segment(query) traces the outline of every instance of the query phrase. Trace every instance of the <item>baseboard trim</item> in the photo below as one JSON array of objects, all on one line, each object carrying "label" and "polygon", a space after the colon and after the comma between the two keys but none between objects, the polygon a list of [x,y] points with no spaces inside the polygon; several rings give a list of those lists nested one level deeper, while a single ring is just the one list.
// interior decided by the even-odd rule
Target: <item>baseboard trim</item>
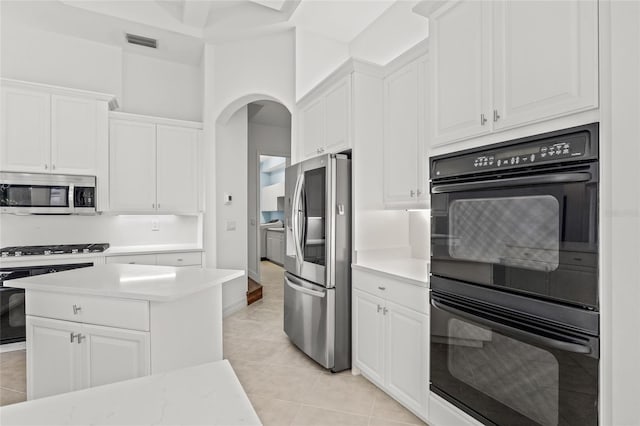
[{"label": "baseboard trim", "polygon": [[226,317],[242,309],[247,306],[246,303],[246,296],[241,299],[223,308],[223,317]]}]

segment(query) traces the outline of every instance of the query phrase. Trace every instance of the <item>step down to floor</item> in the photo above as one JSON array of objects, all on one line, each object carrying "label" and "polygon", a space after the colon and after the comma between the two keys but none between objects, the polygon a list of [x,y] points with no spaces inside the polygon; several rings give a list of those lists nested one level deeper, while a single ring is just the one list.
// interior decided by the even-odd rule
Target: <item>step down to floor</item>
[{"label": "step down to floor", "polygon": [[262,285],[256,282],[250,278],[248,278],[247,304],[250,305],[255,302],[263,298],[262,289]]}]

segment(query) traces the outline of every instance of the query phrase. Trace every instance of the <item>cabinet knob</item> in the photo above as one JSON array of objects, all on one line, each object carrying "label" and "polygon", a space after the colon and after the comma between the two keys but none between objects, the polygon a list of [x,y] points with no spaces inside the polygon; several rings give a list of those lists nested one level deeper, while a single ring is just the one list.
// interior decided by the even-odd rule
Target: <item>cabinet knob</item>
[{"label": "cabinet knob", "polygon": [[414,190],[410,190],[410,196],[413,197],[415,196],[415,192]]},{"label": "cabinet knob", "polygon": [[182,262],[184,260],[182,258],[178,258],[177,260],[178,262]]},{"label": "cabinet knob", "polygon": [[484,113],[482,113],[480,119],[480,123],[483,127],[486,124],[487,120],[487,118],[486,118]]},{"label": "cabinet knob", "polygon": [[385,314],[389,311],[388,310],[385,306],[383,309],[383,315],[387,315]]},{"label": "cabinet knob", "polygon": [[86,336],[85,336],[80,333],[78,333],[77,338],[78,341],[76,342],[79,344],[81,344],[83,339],[86,339]]},{"label": "cabinet knob", "polygon": [[386,287],[382,286],[378,286],[378,289],[382,291],[386,290]]},{"label": "cabinet knob", "polygon": [[378,303],[377,308],[377,312],[379,313],[382,309],[382,308]]},{"label": "cabinet knob", "polygon": [[496,122],[502,117],[499,114],[497,109],[494,109],[493,112],[493,121]]},{"label": "cabinet knob", "polygon": [[73,343],[76,337],[79,337],[80,333],[76,334],[72,332],[70,334],[70,343]]},{"label": "cabinet knob", "polygon": [[418,196],[422,195],[422,191],[419,189],[416,191]]},{"label": "cabinet knob", "polygon": [[155,208],[155,203],[152,203],[152,208]]},{"label": "cabinet knob", "polygon": [[77,315],[81,310],[82,309],[80,305],[78,305],[74,304],[73,307],[73,311],[74,315]]},{"label": "cabinet knob", "polygon": [[160,203],[159,202],[157,207],[158,207],[159,210],[161,207]]},{"label": "cabinet knob", "polygon": [[45,171],[46,170],[48,169],[48,165],[46,163],[44,166]]}]

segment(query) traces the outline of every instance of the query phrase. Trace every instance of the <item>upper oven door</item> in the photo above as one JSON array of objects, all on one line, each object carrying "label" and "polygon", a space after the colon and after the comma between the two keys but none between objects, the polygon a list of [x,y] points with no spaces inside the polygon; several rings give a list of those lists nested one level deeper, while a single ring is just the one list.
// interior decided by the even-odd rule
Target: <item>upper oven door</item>
[{"label": "upper oven door", "polygon": [[594,309],[598,309],[598,169],[596,163],[561,170],[557,169],[508,176],[468,179],[451,183],[433,183],[432,188],[432,274],[466,282],[501,288]]}]

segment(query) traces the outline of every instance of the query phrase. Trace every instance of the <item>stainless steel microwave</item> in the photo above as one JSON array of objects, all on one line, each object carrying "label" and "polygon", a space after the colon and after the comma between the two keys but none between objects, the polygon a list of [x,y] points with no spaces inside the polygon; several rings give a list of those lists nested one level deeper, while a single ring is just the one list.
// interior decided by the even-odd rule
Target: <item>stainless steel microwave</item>
[{"label": "stainless steel microwave", "polygon": [[0,212],[18,214],[96,214],[96,176],[82,176],[4,172],[0,172]]}]

